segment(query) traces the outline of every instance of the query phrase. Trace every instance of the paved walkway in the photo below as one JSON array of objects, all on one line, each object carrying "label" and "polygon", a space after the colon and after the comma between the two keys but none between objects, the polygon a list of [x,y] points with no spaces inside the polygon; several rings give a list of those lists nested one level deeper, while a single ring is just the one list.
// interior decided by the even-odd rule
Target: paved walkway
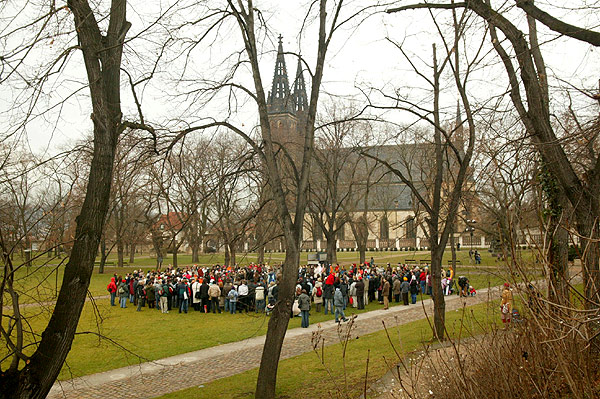
[{"label": "paved walkway", "polygon": [[[112,398],[151,398],[237,374],[256,368],[260,362],[265,336],[259,336],[238,342],[227,344],[131,366],[61,382],[56,382],[47,398]],[[422,305],[395,306],[387,310],[377,310],[361,314],[356,318],[351,334],[351,339],[383,329],[382,320],[389,326],[408,323],[425,317]],[[312,325],[308,329],[296,328],[287,331],[282,351],[281,358],[285,359],[312,351],[311,340],[313,333],[320,327],[326,345],[339,343],[338,325],[332,320]],[[465,302],[469,306],[499,298],[500,292],[498,287],[494,287],[488,293],[488,289],[479,290],[477,296],[464,299],[457,296],[446,297],[446,311],[462,308]],[[433,303],[430,298],[422,302],[429,315],[433,313]]]}]

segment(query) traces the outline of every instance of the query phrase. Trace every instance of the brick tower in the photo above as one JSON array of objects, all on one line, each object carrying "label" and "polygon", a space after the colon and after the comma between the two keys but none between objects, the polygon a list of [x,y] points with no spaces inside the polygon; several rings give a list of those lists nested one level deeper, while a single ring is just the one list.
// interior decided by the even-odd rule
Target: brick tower
[{"label": "brick tower", "polygon": [[293,93],[290,89],[286,65],[284,55],[281,35],[280,35],[273,79],[272,88],[268,95],[267,102],[267,106],[272,136],[275,145],[283,147],[292,157],[295,160],[300,160],[303,147],[305,120],[305,116],[308,105],[306,90],[302,70],[302,65],[300,59],[298,61],[298,67],[293,86]]}]

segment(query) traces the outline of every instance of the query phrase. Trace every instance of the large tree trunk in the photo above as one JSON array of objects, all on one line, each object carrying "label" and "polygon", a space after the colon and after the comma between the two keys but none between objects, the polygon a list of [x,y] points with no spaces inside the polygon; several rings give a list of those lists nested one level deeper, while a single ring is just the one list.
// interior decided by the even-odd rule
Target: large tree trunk
[{"label": "large tree trunk", "polygon": [[431,245],[431,263],[432,285],[432,297],[434,304],[434,338],[443,341],[445,336],[445,300],[442,289],[441,282],[442,276],[441,276],[443,249],[436,243]]},{"label": "large tree trunk", "polygon": [[230,266],[231,264],[231,257],[230,253],[229,244],[226,242],[225,241],[224,248],[224,265],[226,266]]},{"label": "large tree trunk", "polygon": [[359,255],[359,261],[363,266],[366,260],[366,245],[365,245],[362,243],[357,243],[358,247]]},{"label": "large tree trunk", "polygon": [[331,234],[326,237],[327,239],[327,244],[326,248],[327,256],[327,260],[330,264],[335,265],[337,262],[337,253],[336,251],[337,247],[336,243],[335,234]]},{"label": "large tree trunk", "polygon": [[230,264],[233,266],[235,266],[236,262],[236,252],[235,243],[234,243],[230,245]]},{"label": "large tree trunk", "polygon": [[133,264],[135,261],[135,257],[136,245],[133,243],[130,244],[129,262],[131,264]]},{"label": "large tree trunk", "polygon": [[278,283],[279,289],[278,300],[269,320],[267,334],[263,351],[259,370],[258,379],[261,383],[257,385],[257,389],[255,395],[256,398],[270,398],[274,397],[278,364],[280,359],[282,345],[287,330],[294,298],[295,285],[297,280],[299,260],[299,251],[296,245],[291,246],[287,245],[286,257],[284,262],[281,281]]},{"label": "large tree trunk", "polygon": [[199,245],[197,240],[191,247],[192,251],[192,260],[191,258],[192,263],[199,263]]},{"label": "large tree trunk", "polygon": [[65,267],[62,285],[52,315],[36,350],[23,369],[11,368],[0,376],[0,398],[45,398],[57,377],[70,350],[87,294],[97,252],[107,214],[117,140],[121,129],[120,92],[120,66],[124,38],[130,25],[126,20],[126,0],[113,1],[106,36],[102,36],[92,10],[87,2],[82,0],[69,0],[67,4],[74,17],[78,36],[86,67],[93,110],[92,120],[94,127],[94,150],[90,168],[85,198],[80,213],[76,219],[75,239],[69,260]]},{"label": "large tree trunk", "polygon": [[178,251],[179,245],[177,242],[176,238],[173,238],[173,244],[172,249],[173,247],[172,260],[172,265],[173,269],[177,269],[178,267]]},{"label": "large tree trunk", "polygon": [[260,264],[264,264],[265,254],[265,249],[264,245],[260,245],[258,248],[257,253],[257,263]]}]

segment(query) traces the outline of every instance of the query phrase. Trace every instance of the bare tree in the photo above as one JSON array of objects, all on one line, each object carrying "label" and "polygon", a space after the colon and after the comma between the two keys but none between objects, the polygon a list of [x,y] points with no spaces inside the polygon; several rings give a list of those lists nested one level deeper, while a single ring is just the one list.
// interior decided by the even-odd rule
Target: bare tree
[{"label": "bare tree", "polygon": [[[404,164],[377,157],[377,151],[364,151],[364,154],[381,162],[409,188],[425,214],[426,230],[431,258],[432,292],[434,304],[434,337],[442,341],[445,336],[445,302],[441,285],[442,258],[450,235],[454,230],[454,222],[458,213],[464,186],[469,176],[475,141],[475,120],[466,88],[472,71],[480,61],[480,55],[476,48],[473,58],[461,57],[467,50],[462,42],[467,25],[468,18],[466,13],[458,15],[454,12],[449,24],[452,30],[447,39],[438,21],[432,16],[432,20],[439,33],[439,37],[444,47],[442,61],[438,62],[436,44],[433,45],[432,64],[432,78],[427,77],[413,62],[401,45],[394,43],[418,76],[427,82],[433,101],[431,109],[425,109],[420,105],[401,93],[386,96],[392,100],[398,109],[412,113],[430,125],[433,131],[431,144],[415,147],[412,154],[399,155],[400,159],[412,159],[416,156],[419,171],[432,170],[424,179],[416,180],[411,178],[412,162]],[[440,102],[442,94],[441,83],[444,71],[447,67],[451,70],[454,86],[466,115],[466,120],[459,123],[450,130],[443,128],[440,106]],[[431,168],[425,167],[430,162]]]},{"label": "bare tree", "polygon": [[[127,128],[121,108],[120,77],[125,39],[131,25],[126,18],[127,0],[113,0],[108,8],[97,7],[84,0],[70,0],[63,6],[57,9],[54,2],[33,3],[27,2],[16,14],[20,17],[7,19],[8,27],[2,29],[3,39],[12,44],[1,57],[2,69],[11,71],[2,77],[4,81],[23,79],[26,89],[33,88],[35,95],[31,97],[31,107],[24,119],[29,120],[45,84],[49,79],[59,75],[70,56],[80,49],[85,67],[87,86],[91,102],[93,130],[93,151],[83,204],[77,218],[73,245],[53,313],[45,329],[35,344],[35,349],[31,355],[24,353],[22,341],[9,345],[12,362],[0,374],[1,397],[36,398],[46,397],[63,365],[71,346],[87,294],[96,254],[108,210],[113,167],[119,135]],[[28,66],[29,59],[40,53],[37,49],[41,46],[46,47],[49,39],[75,38],[77,43],[62,41],[57,58],[46,63],[30,79],[20,71]],[[10,266],[4,276],[4,283],[12,284],[15,269]],[[13,313],[19,319],[18,299],[13,297]],[[21,131],[26,122],[17,127],[15,131]],[[3,319],[4,307],[0,305],[0,315]],[[13,39],[15,35],[26,35],[18,40]],[[11,336],[3,335],[8,341],[13,342]],[[23,23],[23,18],[31,18]]]},{"label": "bare tree", "polygon": [[[585,287],[586,307],[597,312],[600,304],[600,273],[598,237],[598,218],[600,214],[600,204],[596,194],[600,187],[600,157],[594,152],[590,160],[580,168],[576,167],[565,146],[553,127],[548,86],[548,74],[537,37],[535,26],[535,19],[541,21],[553,30],[597,46],[598,33],[583,27],[575,27],[566,24],[546,13],[542,13],[533,5],[533,1],[518,1],[517,5],[523,9],[528,17],[528,36],[512,22],[513,18],[503,14],[507,10],[493,8],[489,1],[480,0],[458,3],[420,4],[409,5],[388,10],[394,12],[408,9],[423,8],[456,9],[465,7],[475,13],[488,24],[493,47],[497,55],[501,59],[508,78],[510,98],[532,142],[541,156],[545,168],[556,183],[553,196],[559,205],[563,196],[569,201],[573,209],[573,215],[576,232],[583,244],[582,263]],[[595,144],[598,135],[592,133],[586,141]],[[582,89],[589,99],[596,101],[596,97]],[[510,57],[510,51],[505,48],[508,44],[515,57]],[[499,31],[504,35],[505,40],[500,40]],[[560,262],[566,261],[562,256]]]}]

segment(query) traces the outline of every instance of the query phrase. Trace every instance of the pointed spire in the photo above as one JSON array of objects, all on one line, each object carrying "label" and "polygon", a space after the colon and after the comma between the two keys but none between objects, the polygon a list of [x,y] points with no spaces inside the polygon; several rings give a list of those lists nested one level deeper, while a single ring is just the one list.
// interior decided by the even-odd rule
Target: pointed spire
[{"label": "pointed spire", "polygon": [[453,136],[453,140],[455,144],[460,151],[464,150],[464,128],[461,113],[460,105],[460,101],[457,99],[457,104],[456,117],[454,129],[452,136]]},{"label": "pointed spire", "polygon": [[293,104],[290,97],[290,93],[289,84],[282,43],[282,36],[279,34],[279,41],[272,88],[267,101],[269,113],[283,113],[288,112],[293,113]]},{"label": "pointed spire", "polygon": [[301,58],[299,55],[296,76],[294,83],[293,94],[294,111],[297,113],[306,111],[308,108],[308,102],[304,79],[302,69],[302,65]]}]

